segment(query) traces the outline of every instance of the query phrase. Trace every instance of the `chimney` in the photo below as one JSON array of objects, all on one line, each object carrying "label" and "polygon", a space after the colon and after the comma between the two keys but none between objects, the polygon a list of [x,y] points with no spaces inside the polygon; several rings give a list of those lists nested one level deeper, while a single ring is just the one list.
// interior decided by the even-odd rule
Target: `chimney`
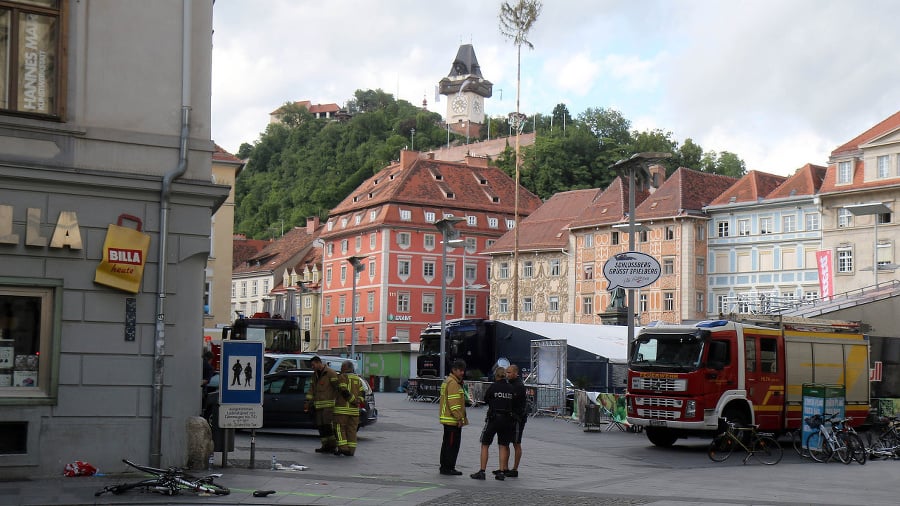
[{"label": "chimney", "polygon": [[416,151],[405,150],[401,150],[400,155],[400,165],[402,169],[407,169],[411,167],[419,157],[419,153]]},{"label": "chimney", "polygon": [[465,161],[468,166],[472,167],[476,167],[487,168],[488,166],[488,162],[487,157],[478,156],[466,155]]},{"label": "chimney", "polygon": [[314,235],[316,230],[319,228],[320,222],[319,216],[307,217],[306,230],[307,234]]},{"label": "chimney", "polygon": [[658,165],[653,165],[648,168],[649,178],[649,186],[648,190],[651,194],[662,185],[666,178],[666,170],[664,166],[656,164]]}]

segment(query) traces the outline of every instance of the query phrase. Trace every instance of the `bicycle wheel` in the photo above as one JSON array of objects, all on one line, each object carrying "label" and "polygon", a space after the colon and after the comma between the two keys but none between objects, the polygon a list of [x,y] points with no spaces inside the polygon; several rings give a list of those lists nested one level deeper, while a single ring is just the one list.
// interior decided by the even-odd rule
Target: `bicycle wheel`
[{"label": "bicycle wheel", "polygon": [[783,456],[783,450],[777,440],[773,437],[766,435],[759,435],[753,442],[752,451],[755,458],[764,465],[773,465],[779,463]]},{"label": "bicycle wheel", "polygon": [[833,439],[831,444],[835,446],[833,449],[833,456],[837,458],[842,464],[849,464],[852,460],[852,456],[849,449],[845,443],[845,439],[841,438],[841,433],[833,433],[832,435]]},{"label": "bicycle wheel", "polygon": [[206,493],[216,495],[230,495],[230,490],[226,487],[210,482],[208,483],[202,483],[198,485],[197,492],[202,493]]},{"label": "bicycle wheel", "polygon": [[862,440],[858,434],[849,432],[847,433],[840,433],[839,436],[843,444],[847,447],[849,456],[849,461],[857,461],[861,466],[865,464],[867,457],[867,452]]},{"label": "bicycle wheel", "polygon": [[814,461],[823,463],[830,459],[832,455],[831,449],[820,432],[813,432],[807,438],[806,443],[806,447],[809,455]]},{"label": "bicycle wheel", "polygon": [[810,457],[809,453],[805,447],[804,449],[802,438],[802,429],[795,429],[791,434],[792,442],[794,449],[798,455],[804,458],[808,458]]},{"label": "bicycle wheel", "polygon": [[201,493],[219,495],[226,495],[230,494],[230,490],[223,486],[214,483],[211,476],[201,478],[197,478],[189,475],[185,475],[174,478],[179,489],[192,491],[197,493]]},{"label": "bicycle wheel", "polygon": [[727,432],[716,436],[710,444],[707,452],[710,459],[715,462],[721,462],[726,461],[737,445],[737,442]]}]

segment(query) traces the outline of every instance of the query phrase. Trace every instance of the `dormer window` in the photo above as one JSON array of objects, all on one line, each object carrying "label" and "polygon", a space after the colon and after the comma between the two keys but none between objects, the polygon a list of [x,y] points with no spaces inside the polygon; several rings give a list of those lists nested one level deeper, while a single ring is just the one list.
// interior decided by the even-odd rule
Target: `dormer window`
[{"label": "dormer window", "polygon": [[852,180],[852,176],[851,161],[843,161],[838,163],[837,180],[837,184],[849,184]]},{"label": "dormer window", "polygon": [[376,178],[373,183],[375,185],[377,185],[378,184],[380,180],[377,178]]},{"label": "dormer window", "polygon": [[359,196],[354,196],[353,198],[353,202],[355,203],[359,201]]},{"label": "dormer window", "polygon": [[402,221],[411,221],[412,218],[411,213],[412,215],[411,210],[400,210],[400,217]]},{"label": "dormer window", "polygon": [[348,218],[345,217],[341,219],[341,228],[345,228],[347,226],[348,222]]},{"label": "dormer window", "polygon": [[446,191],[445,194],[446,198],[450,199],[454,199],[455,198],[455,194],[454,193],[450,191]]},{"label": "dormer window", "polygon": [[354,217],[354,221],[355,225],[359,225],[361,223],[362,215],[357,215]]},{"label": "dormer window", "polygon": [[425,217],[425,221],[428,223],[435,223],[436,219],[435,221],[436,216],[434,212],[425,211],[424,215]]},{"label": "dormer window", "polygon": [[493,196],[491,200],[492,200],[493,203],[498,203],[500,202],[500,198],[496,196]]}]

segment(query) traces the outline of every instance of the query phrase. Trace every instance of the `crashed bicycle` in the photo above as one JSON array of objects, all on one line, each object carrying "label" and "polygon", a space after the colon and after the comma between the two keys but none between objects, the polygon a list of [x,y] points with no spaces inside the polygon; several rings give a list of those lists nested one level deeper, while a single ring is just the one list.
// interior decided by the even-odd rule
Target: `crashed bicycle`
[{"label": "crashed bicycle", "polygon": [[137,489],[172,496],[187,491],[199,494],[218,495],[228,495],[231,491],[224,486],[214,483],[214,479],[223,476],[219,473],[213,473],[198,477],[193,476],[185,472],[183,468],[173,467],[163,469],[137,464],[127,459],[122,459],[124,463],[140,471],[155,476],[130,483],[123,483],[107,486],[97,491],[94,496],[99,496],[105,493],[110,493],[118,495],[130,490]]}]

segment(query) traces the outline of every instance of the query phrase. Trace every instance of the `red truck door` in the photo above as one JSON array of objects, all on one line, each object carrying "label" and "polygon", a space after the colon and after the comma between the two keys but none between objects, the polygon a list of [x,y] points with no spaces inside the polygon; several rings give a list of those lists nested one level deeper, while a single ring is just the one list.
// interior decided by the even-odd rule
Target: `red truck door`
[{"label": "red truck door", "polygon": [[764,430],[776,430],[783,427],[785,385],[785,376],[783,358],[783,351],[779,346],[779,340],[776,336],[754,335],[745,335],[745,373],[747,394],[754,408],[756,423]]}]

